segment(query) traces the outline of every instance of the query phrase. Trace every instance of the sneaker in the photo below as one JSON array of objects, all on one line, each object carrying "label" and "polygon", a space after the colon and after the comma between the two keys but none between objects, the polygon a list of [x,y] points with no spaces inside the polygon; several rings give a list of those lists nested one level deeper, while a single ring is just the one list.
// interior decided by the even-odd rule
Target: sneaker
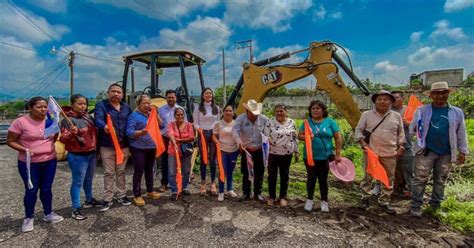
[{"label": "sneaker", "polygon": [[200,194],[201,196],[205,196],[206,194],[206,187],[205,183],[201,183],[200,190]]},{"label": "sneaker", "polygon": [[191,195],[191,191],[190,193],[189,189],[183,189],[182,192],[182,194],[187,196]]},{"label": "sneaker", "polygon": [[228,190],[227,195],[232,198],[236,198],[239,196],[232,190],[230,191],[229,192]]},{"label": "sneaker", "polygon": [[108,210],[110,210],[108,209],[112,206],[113,202],[111,201],[104,201],[104,202],[102,206],[99,211],[104,212]]},{"label": "sneaker", "polygon": [[54,223],[58,223],[64,220],[65,219],[61,216],[53,212],[51,212],[51,213],[45,216],[44,216],[43,220],[49,222],[50,222],[54,224]]},{"label": "sneaker", "polygon": [[380,183],[376,183],[373,188],[370,192],[370,194],[374,196],[378,196],[381,192],[381,187]]},{"label": "sneaker", "polygon": [[138,197],[134,197],[133,199],[133,203],[137,206],[144,206],[145,204],[145,203],[144,199],[140,196]]},{"label": "sneaker", "polygon": [[116,200],[124,206],[128,206],[132,204],[132,202],[128,199],[129,198],[125,196]]},{"label": "sneaker", "polygon": [[99,201],[94,198],[93,198],[89,201],[86,200],[84,203],[83,208],[84,208],[101,207],[103,203]]},{"label": "sneaker", "polygon": [[250,195],[248,194],[243,194],[239,200],[240,201],[246,201],[250,200]]},{"label": "sneaker", "polygon": [[259,194],[255,196],[255,199],[259,201],[264,202],[265,200],[265,198],[261,195]]},{"label": "sneaker", "polygon": [[34,219],[32,218],[25,218],[22,225],[22,229],[21,229],[23,233],[24,233],[28,232],[33,231],[34,227]]},{"label": "sneaker", "polygon": [[145,195],[148,196],[146,197],[156,200],[160,198],[160,194],[158,192],[152,191],[153,192],[149,192]]},{"label": "sneaker", "polygon": [[329,211],[329,206],[327,201],[321,201],[320,208],[321,208],[321,212],[323,212],[328,213]]},{"label": "sneaker", "polygon": [[288,204],[288,200],[284,199],[285,198],[280,198],[280,199],[279,203],[281,207],[286,207]]},{"label": "sneaker", "polygon": [[421,208],[413,208],[413,206],[410,210],[410,216],[417,218],[421,218],[422,216],[422,212]]},{"label": "sneaker", "polygon": [[269,206],[273,206],[275,201],[274,199],[270,198],[268,198],[267,201],[267,205]]},{"label": "sneaker", "polygon": [[379,204],[379,205],[384,211],[385,212],[389,214],[394,215],[396,214],[396,210],[389,204]]},{"label": "sneaker", "polygon": [[178,199],[178,194],[176,193],[172,193],[170,196],[170,197],[172,201],[177,201]]},{"label": "sneaker", "polygon": [[311,212],[313,208],[314,201],[309,199],[308,198],[305,204],[304,209],[304,210],[308,212]]},{"label": "sneaker", "polygon": [[215,183],[211,183],[210,189],[211,195],[217,196],[215,195],[217,195],[217,191]]},{"label": "sneaker", "polygon": [[360,205],[359,207],[364,210],[367,210],[369,207],[369,200],[368,198],[364,198],[362,199],[361,200]]},{"label": "sneaker", "polygon": [[83,220],[87,219],[87,216],[85,216],[81,213],[81,209],[75,209],[77,210],[73,210],[72,213],[72,218],[76,220]]},{"label": "sneaker", "polygon": [[218,201],[222,202],[223,200],[224,202],[224,193],[219,193],[218,196]]}]

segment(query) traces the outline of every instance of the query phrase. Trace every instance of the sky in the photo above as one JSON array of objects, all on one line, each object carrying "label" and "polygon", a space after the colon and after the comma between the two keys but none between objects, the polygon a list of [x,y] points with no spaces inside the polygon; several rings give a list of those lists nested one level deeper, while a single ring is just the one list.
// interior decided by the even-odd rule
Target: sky
[{"label": "sky", "polygon": [[[15,0],[0,0],[0,94],[24,98],[36,95],[48,95],[67,96],[69,92],[69,72],[67,56],[69,51],[77,53],[74,62],[74,92],[93,97],[111,83],[121,80],[123,71],[122,55],[148,50],[163,49],[185,49],[198,55],[207,61],[203,68],[205,85],[214,88],[222,84],[222,50],[225,50],[226,80],[227,84],[235,84],[242,72],[242,63],[249,61],[249,48],[237,49],[237,41],[252,40],[254,58],[258,60],[285,52],[306,48],[313,41],[331,40],[348,49],[356,74],[360,78],[395,85],[407,84],[410,74],[431,70],[449,68],[464,68],[465,77],[474,70],[474,0],[343,0],[339,1],[323,0],[261,0],[257,1],[235,0]],[[179,83],[179,71],[175,69],[166,69],[160,81],[159,89],[175,89]],[[190,92],[195,95],[200,93],[196,68],[187,68]],[[136,73],[137,90],[147,86],[149,72],[138,65]],[[310,87],[316,79],[307,77],[286,87]],[[303,62],[307,54],[298,54],[282,62],[287,63]]]}]

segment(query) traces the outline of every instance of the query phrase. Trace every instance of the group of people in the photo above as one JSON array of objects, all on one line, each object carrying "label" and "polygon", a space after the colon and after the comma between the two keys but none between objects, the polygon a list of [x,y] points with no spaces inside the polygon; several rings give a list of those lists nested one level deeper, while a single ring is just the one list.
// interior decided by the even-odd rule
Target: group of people
[{"label": "group of people", "polygon": [[[157,146],[150,135],[147,126],[153,106],[149,95],[139,95],[136,100],[137,108],[133,111],[123,100],[123,90],[120,84],[111,84],[108,89],[106,99],[96,104],[93,118],[87,113],[88,99],[81,95],[71,96],[71,106],[65,110],[66,117],[61,123],[60,141],[64,143],[68,152],[67,159],[72,175],[71,189],[72,219],[81,220],[88,218],[80,212],[82,208],[100,207],[100,211],[106,211],[112,206],[114,198],[120,205],[146,205],[143,196],[153,199],[160,199],[160,193],[170,189],[172,199],[177,199],[182,195],[190,195],[189,185],[194,141],[199,145],[201,181],[199,195],[214,194],[218,201],[239,197],[233,188],[233,174],[239,154],[241,157],[242,189],[241,201],[249,200],[253,189],[253,199],[286,207],[290,168],[292,159],[299,160],[298,140],[305,141],[305,132],[309,132],[312,139],[304,144],[303,158],[307,171],[307,199],[304,209],[309,212],[313,210],[315,185],[318,180],[321,199],[320,206],[321,212],[329,212],[328,193],[329,162],[333,161],[337,164],[341,161],[342,143],[341,132],[336,122],[329,117],[328,108],[323,102],[316,100],[309,104],[307,121],[298,128],[293,120],[288,117],[285,104],[274,105],[274,118],[268,118],[262,114],[262,104],[252,99],[242,105],[247,112],[235,117],[233,106],[227,105],[222,109],[215,104],[213,90],[207,87],[202,91],[200,103],[196,104],[192,115],[193,123],[189,122],[184,108],[176,104],[176,94],[172,89],[165,92],[167,104],[158,109],[157,120],[166,150],[158,159],[161,170],[161,185],[155,192],[154,181],[154,169],[156,165]],[[364,112],[354,133],[364,150],[370,147],[378,156],[390,180],[390,187],[382,186],[378,204],[388,213],[395,214],[395,210],[389,205],[394,186],[400,192],[412,197],[411,214],[420,218],[425,186],[433,170],[434,185],[430,206],[438,208],[444,196],[444,187],[452,162],[463,163],[468,152],[463,112],[446,102],[451,91],[446,82],[434,83],[428,93],[433,102],[419,108],[412,123],[404,122],[401,116],[404,110],[402,92],[381,91],[373,95],[374,109]],[[33,97],[28,103],[29,114],[15,120],[10,127],[7,144],[18,152],[18,168],[25,187],[23,232],[33,231],[34,211],[38,190],[44,210],[45,220],[56,224],[64,219],[52,211],[52,187],[57,164],[54,144],[58,135],[44,137],[44,133],[47,111],[47,101],[41,97]],[[103,200],[94,199],[92,184],[97,161],[98,153],[104,169],[104,189]],[[369,199],[374,190],[372,177],[367,172],[361,183],[362,195],[361,206],[369,208]],[[130,153],[133,163],[133,201],[126,196],[125,168]],[[268,198],[262,196],[262,187],[266,165],[268,170]],[[220,177],[216,188],[217,156],[221,162],[220,173],[224,172],[224,177]],[[267,158],[262,147],[263,139],[268,139],[269,153]],[[145,175],[146,194],[142,194],[141,186],[143,174]],[[412,134],[419,134],[412,153]],[[278,198],[276,193],[278,173],[280,177],[280,186]],[[81,205],[81,188],[84,188],[85,200]],[[210,171],[210,181],[205,179]],[[177,180],[177,173],[182,177]]]}]

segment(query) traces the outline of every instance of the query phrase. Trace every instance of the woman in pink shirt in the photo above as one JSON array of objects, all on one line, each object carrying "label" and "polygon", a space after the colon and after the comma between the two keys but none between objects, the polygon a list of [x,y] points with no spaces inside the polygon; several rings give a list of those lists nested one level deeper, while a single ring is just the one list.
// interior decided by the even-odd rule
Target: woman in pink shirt
[{"label": "woman in pink shirt", "polygon": [[177,158],[179,157],[182,166],[181,170],[182,176],[182,193],[185,195],[190,195],[190,191],[187,189],[189,182],[191,166],[192,149],[192,145],[185,146],[194,141],[195,133],[192,124],[188,122],[184,119],[185,113],[183,109],[177,108],[174,113],[175,121],[168,124],[168,135],[170,139],[168,150],[168,167],[169,165],[168,174],[168,178],[170,185],[172,196],[171,194],[172,199],[176,199],[178,192],[176,177],[177,169]]},{"label": "woman in pink shirt", "polygon": [[32,97],[27,105],[30,111],[28,115],[23,116],[13,121],[8,131],[7,145],[19,152],[18,159],[18,167],[20,175],[23,180],[25,187],[24,205],[25,209],[25,217],[22,227],[22,232],[28,232],[33,230],[34,214],[35,205],[38,191],[40,191],[40,199],[43,205],[44,213],[44,221],[55,223],[61,222],[64,218],[52,212],[52,186],[56,170],[57,163],[54,143],[56,136],[44,137],[44,131],[46,123],[47,101],[41,97]]}]

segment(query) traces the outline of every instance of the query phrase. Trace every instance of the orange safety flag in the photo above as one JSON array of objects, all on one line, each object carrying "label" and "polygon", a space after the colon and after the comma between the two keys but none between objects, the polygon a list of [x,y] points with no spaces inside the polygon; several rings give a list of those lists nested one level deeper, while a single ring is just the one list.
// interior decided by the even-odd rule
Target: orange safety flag
[{"label": "orange safety flag", "polygon": [[182,168],[181,159],[177,148],[175,148],[176,156],[176,165],[177,163],[176,170],[176,183],[178,192],[176,198],[177,200],[179,196],[179,195],[182,191]]},{"label": "orange safety flag", "polygon": [[205,137],[203,133],[202,129],[198,129],[199,135],[200,135],[201,149],[201,154],[204,164],[207,165],[208,163],[208,151]]},{"label": "orange safety flag", "polygon": [[219,170],[219,179],[223,184],[225,181],[225,174],[223,165],[221,149],[220,144],[216,143],[216,147],[217,159]]},{"label": "orange safety flag", "polygon": [[388,188],[390,187],[389,179],[385,170],[381,163],[380,163],[378,155],[377,155],[368,147],[366,147],[367,157],[367,165],[366,172],[374,178],[380,181]]},{"label": "orange safety flag", "polygon": [[312,140],[311,136],[312,130],[310,127],[308,120],[306,119],[304,122],[304,131],[305,145],[307,160],[308,165],[313,166],[314,166],[314,163],[312,149]]},{"label": "orange safety flag", "polygon": [[409,99],[408,104],[404,113],[403,118],[407,121],[411,123],[413,119],[415,113],[418,107],[419,107],[423,105],[419,99],[413,94],[412,94]]},{"label": "orange safety flag", "polygon": [[119,144],[115,130],[110,114],[107,114],[106,117],[106,122],[109,129],[115,152],[116,152],[116,165],[119,165],[123,163],[124,161],[124,155],[122,150]]},{"label": "orange safety flag", "polygon": [[148,132],[151,138],[154,142],[156,146],[156,157],[159,157],[162,153],[166,151],[166,148],[159,128],[157,115],[157,111],[155,107],[153,107],[147,122],[146,129]]}]

